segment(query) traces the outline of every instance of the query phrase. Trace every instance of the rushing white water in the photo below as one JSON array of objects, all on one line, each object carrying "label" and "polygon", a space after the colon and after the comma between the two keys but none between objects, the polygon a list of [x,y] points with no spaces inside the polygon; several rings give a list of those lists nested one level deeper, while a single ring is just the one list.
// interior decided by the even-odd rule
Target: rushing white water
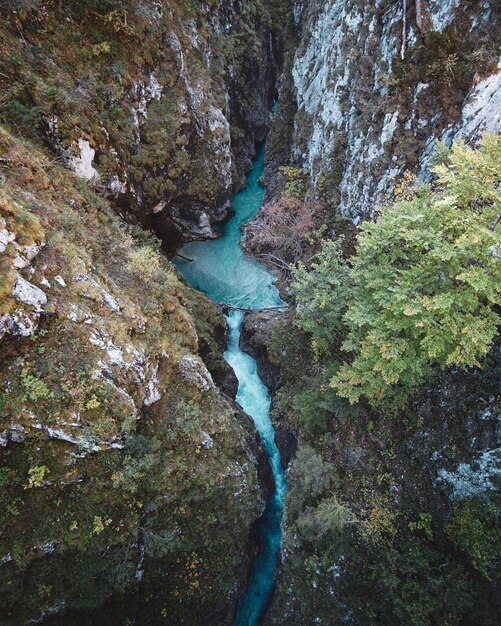
[{"label": "rushing white water", "polygon": [[270,398],[267,390],[257,372],[256,362],[239,348],[240,333],[244,315],[241,311],[230,311],[227,317],[230,330],[228,349],[224,357],[234,370],[239,382],[239,386],[236,399],[245,412],[251,416],[264,444],[269,457],[275,481],[275,490],[266,503],[265,512],[254,530],[260,546],[260,551],[253,564],[248,587],[238,604],[235,626],[253,626],[259,624],[259,620],[271,596],[277,555],[281,540],[281,524],[283,512],[283,501],[286,489],[286,483],[279,452],[274,439],[274,430],[269,416]]},{"label": "rushing white water", "polygon": [[[253,533],[259,544],[259,552],[253,563],[248,586],[238,602],[234,626],[258,626],[273,590],[276,559],[281,541],[281,525],[286,484],[285,476],[274,437],[274,429],[269,416],[270,400],[269,393],[258,374],[255,360],[240,350],[239,344],[244,312],[232,309],[227,316],[229,331],[228,348],[224,356],[235,372],[239,383],[236,400],[247,414],[251,416],[261,437],[270,461],[275,483],[275,489],[267,501],[265,511],[253,528]],[[232,204],[234,214],[225,224],[223,237],[211,241],[190,243],[182,249],[183,255],[194,259],[191,263],[178,258],[174,262],[191,285],[199,289],[216,301],[244,308],[266,308],[284,305],[274,285],[274,277],[260,264],[246,257],[240,245],[242,235],[241,225],[254,216],[261,206],[264,198],[264,191],[259,183],[264,161],[264,145],[259,152],[252,171],[247,178],[247,187],[234,196]]]}]

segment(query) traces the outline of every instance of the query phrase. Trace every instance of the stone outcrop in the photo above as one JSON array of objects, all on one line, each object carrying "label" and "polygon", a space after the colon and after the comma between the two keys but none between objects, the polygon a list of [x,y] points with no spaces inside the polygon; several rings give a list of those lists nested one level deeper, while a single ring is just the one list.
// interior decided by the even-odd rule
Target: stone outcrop
[{"label": "stone outcrop", "polygon": [[[37,69],[38,89],[25,76],[22,64],[2,64],[0,82],[21,96],[12,106],[33,111],[34,123],[25,130],[42,135],[58,157],[82,178],[100,187],[126,217],[154,229],[171,252],[183,241],[215,237],[212,225],[226,216],[231,191],[242,184],[257,142],[264,140],[268,131],[281,50],[280,29],[276,22],[280,8],[266,8],[257,0],[204,2],[189,6],[185,2],[167,1],[157,2],[125,3],[120,12],[111,5],[95,10],[83,4],[66,8],[53,2],[18,10],[7,2],[1,13],[9,46],[28,62],[43,49]],[[81,41],[81,50],[72,45],[72,40]],[[65,23],[67,29],[61,34],[58,24]]]},{"label": "stone outcrop", "polygon": [[498,51],[493,43],[496,38],[499,16],[494,3],[487,1],[464,4],[457,1],[439,2],[432,1],[407,2],[406,22],[403,26],[403,2],[361,2],[357,0],[324,0],[320,2],[297,1],[294,6],[294,26],[298,31],[299,45],[289,59],[288,68],[292,81],[282,80],[283,101],[279,100],[278,114],[292,106],[297,111],[293,116],[293,139],[289,155],[291,162],[305,168],[310,174],[313,187],[336,211],[356,223],[373,216],[378,207],[391,197],[392,191],[407,170],[425,180],[429,178],[429,168],[438,140],[449,144],[459,136],[474,146],[483,131],[500,131],[501,93],[499,83]]}]

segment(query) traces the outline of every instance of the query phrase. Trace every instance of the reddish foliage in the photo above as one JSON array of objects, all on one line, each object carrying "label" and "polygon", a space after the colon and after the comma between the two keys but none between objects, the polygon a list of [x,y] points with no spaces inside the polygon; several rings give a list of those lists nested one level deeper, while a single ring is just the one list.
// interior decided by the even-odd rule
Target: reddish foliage
[{"label": "reddish foliage", "polygon": [[259,228],[256,228],[252,234],[251,246],[256,249],[265,250],[273,250],[288,263],[295,263],[300,257],[306,242],[306,239],[315,226],[315,218],[316,206],[292,197],[284,197],[276,202],[267,204],[260,210]]}]

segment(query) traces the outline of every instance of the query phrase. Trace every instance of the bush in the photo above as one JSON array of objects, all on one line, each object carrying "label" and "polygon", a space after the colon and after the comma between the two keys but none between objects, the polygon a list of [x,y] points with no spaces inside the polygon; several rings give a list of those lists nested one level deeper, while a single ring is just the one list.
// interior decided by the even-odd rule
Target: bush
[{"label": "bush", "polygon": [[154,275],[159,271],[161,266],[159,253],[156,250],[149,246],[144,246],[130,253],[130,259],[127,268],[129,271],[137,275],[144,280],[151,280]]},{"label": "bush", "polygon": [[23,368],[21,372],[21,381],[26,393],[23,398],[24,402],[30,401],[35,402],[49,397],[51,392],[49,388],[44,381],[31,374],[27,368]]},{"label": "bush", "polygon": [[309,187],[309,175],[306,170],[295,167],[280,167],[279,169],[282,174],[286,176],[287,181],[284,190],[284,198],[292,198],[303,201],[304,199]]},{"label": "bush", "polygon": [[28,487],[38,487],[42,486],[47,474],[51,472],[48,467],[44,465],[40,466],[35,466],[29,469],[28,473],[29,477],[28,482]]},{"label": "bush", "polygon": [[495,505],[478,498],[470,498],[457,504],[451,519],[446,528],[447,534],[458,550],[464,554],[473,567],[485,577],[490,580],[494,577],[500,577],[499,564],[501,560],[501,528],[499,524],[499,511]]}]

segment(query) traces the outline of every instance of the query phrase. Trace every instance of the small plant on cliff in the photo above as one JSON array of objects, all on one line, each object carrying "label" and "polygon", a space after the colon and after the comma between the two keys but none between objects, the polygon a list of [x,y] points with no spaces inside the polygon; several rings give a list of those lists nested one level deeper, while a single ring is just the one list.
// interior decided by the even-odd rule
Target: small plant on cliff
[{"label": "small plant on cliff", "polygon": [[93,521],[93,534],[99,535],[102,532],[112,523],[112,518],[106,518],[104,520],[102,516],[94,516]]},{"label": "small plant on cliff", "polygon": [[33,402],[48,398],[50,395],[50,390],[44,381],[35,376],[29,372],[28,368],[23,368],[20,375],[22,384],[24,388],[25,392],[23,399],[26,403],[29,400]]},{"label": "small plant on cliff", "polygon": [[28,488],[37,487],[42,486],[47,475],[50,471],[48,467],[44,465],[40,466],[35,466],[29,469],[28,474]]},{"label": "small plant on cliff", "polygon": [[490,580],[500,577],[499,564],[501,557],[501,528],[499,524],[500,509],[494,504],[479,498],[469,498],[455,506],[454,512],[446,528],[447,534],[458,550],[464,553],[474,568],[486,578]]},{"label": "small plant on cliff", "polygon": [[103,54],[107,54],[111,51],[111,47],[109,43],[105,41],[100,43],[99,43],[92,46],[92,54],[95,56],[99,56]]},{"label": "small plant on cliff", "polygon": [[279,168],[280,172],[286,177],[286,182],[283,194],[284,198],[294,198],[298,200],[304,200],[306,194],[309,186],[309,176],[307,171],[297,167],[285,166]]},{"label": "small plant on cliff", "polygon": [[129,271],[137,275],[144,280],[149,280],[161,269],[159,253],[150,246],[144,246],[130,253],[130,259],[127,268]]}]

